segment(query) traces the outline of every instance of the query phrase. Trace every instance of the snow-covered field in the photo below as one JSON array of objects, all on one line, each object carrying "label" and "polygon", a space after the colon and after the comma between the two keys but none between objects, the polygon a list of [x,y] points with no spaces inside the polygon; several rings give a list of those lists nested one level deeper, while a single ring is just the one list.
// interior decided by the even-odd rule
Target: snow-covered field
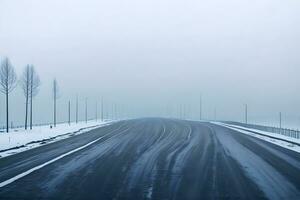
[{"label": "snow-covered field", "polygon": [[[223,126],[228,128],[239,132],[245,134],[264,140],[277,145],[294,151],[300,153],[300,139],[290,137],[275,133],[263,131],[255,129],[247,128],[246,127],[222,123],[220,122],[210,122],[212,123]],[[252,133],[255,132],[257,133]]]},{"label": "snow-covered field", "polygon": [[33,127],[33,130],[15,129],[12,130],[8,133],[0,133],[0,158],[15,154],[21,152],[43,145],[47,144],[86,132],[96,128],[110,124],[112,121],[99,122],[93,121],[84,122],[80,122],[77,124],[73,123],[70,125],[66,123],[57,125],[57,127],[51,129],[50,126],[45,126]]}]

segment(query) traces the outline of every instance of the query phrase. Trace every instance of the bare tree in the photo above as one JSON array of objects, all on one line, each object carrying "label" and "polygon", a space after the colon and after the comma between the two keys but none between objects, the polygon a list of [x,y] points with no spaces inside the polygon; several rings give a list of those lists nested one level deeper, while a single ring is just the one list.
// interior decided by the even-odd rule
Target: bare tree
[{"label": "bare tree", "polygon": [[25,129],[27,129],[28,125],[28,106],[30,102],[30,129],[32,129],[33,109],[33,98],[37,95],[39,91],[40,81],[39,77],[35,70],[33,65],[27,65],[23,73],[21,81],[22,87],[24,94],[26,103],[25,108]]},{"label": "bare tree", "polygon": [[9,93],[13,91],[13,90],[16,86],[17,80],[17,76],[12,65],[7,57],[2,61],[0,71],[0,90],[6,97],[6,131],[9,132]]},{"label": "bare tree", "polygon": [[21,86],[24,93],[25,99],[25,130],[27,130],[28,122],[28,106],[29,102],[30,88],[30,65],[27,65],[24,70],[23,73],[22,77],[20,81],[21,81]]},{"label": "bare tree", "polygon": [[56,79],[54,79],[53,84],[53,92],[52,90],[53,94],[53,98],[54,102],[53,122],[54,127],[56,127],[56,114],[57,100],[59,97],[59,89],[58,84]]},{"label": "bare tree", "polygon": [[40,79],[33,65],[31,65],[30,68],[30,97],[29,95],[30,101],[30,129],[32,129],[33,121],[33,98],[38,94],[40,85],[41,85]]}]

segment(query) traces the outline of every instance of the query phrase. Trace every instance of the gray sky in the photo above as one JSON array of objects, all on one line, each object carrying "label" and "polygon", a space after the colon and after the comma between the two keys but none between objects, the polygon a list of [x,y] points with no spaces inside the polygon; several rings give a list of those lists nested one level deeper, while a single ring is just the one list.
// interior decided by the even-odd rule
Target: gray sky
[{"label": "gray sky", "polygon": [[[199,93],[203,94],[204,117],[212,118],[216,106],[218,118],[226,120],[243,120],[243,104],[248,102],[250,123],[277,123],[278,112],[282,111],[285,118],[285,123],[294,126],[300,124],[300,95],[299,91],[300,57],[300,1],[296,0],[214,0],[210,1],[198,0],[105,0],[22,0],[0,0],[0,56],[8,56],[15,67],[19,77],[26,63],[33,63],[41,76],[42,84],[40,95],[35,99],[36,121],[42,122],[51,120],[51,81],[55,76],[60,84],[62,96],[59,102],[59,120],[66,120],[66,105],[68,98],[73,100],[77,92],[81,97],[81,104],[86,96],[92,103],[103,95],[108,103],[107,111],[113,101],[127,113],[143,116],[156,116],[164,114],[168,110],[175,115],[178,104],[185,104],[190,111],[189,117],[197,118]],[[20,89],[16,89],[12,95],[12,120],[20,124],[24,117],[24,100]],[[0,110],[4,111],[4,101],[2,97]],[[4,113],[0,112],[1,124],[4,120]],[[90,117],[95,113],[90,109]]]}]

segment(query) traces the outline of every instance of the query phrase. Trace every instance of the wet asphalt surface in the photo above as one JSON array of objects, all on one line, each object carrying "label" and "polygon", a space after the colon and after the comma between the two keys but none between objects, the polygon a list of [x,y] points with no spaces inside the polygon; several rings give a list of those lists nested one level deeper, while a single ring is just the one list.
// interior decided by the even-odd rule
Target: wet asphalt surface
[{"label": "wet asphalt surface", "polygon": [[0,189],[0,199],[97,199],[101,200],[120,199],[129,200],[148,199],[176,199],[180,200],[189,199],[300,199],[300,154],[261,140],[224,127],[205,122],[196,122],[171,119],[151,118],[121,121],[89,132],[11,156],[0,159],[0,183],[19,174],[90,142],[102,137],[99,141],[79,151],[65,157],[30,174]]}]

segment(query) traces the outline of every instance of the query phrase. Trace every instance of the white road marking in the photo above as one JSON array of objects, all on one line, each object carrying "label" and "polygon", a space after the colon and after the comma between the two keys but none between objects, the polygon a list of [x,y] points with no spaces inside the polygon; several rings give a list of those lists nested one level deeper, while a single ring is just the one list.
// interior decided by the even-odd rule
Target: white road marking
[{"label": "white road marking", "polygon": [[83,149],[91,145],[100,140],[104,137],[107,135],[105,135],[87,144],[73,150],[59,156],[47,162],[30,169],[24,172],[9,179],[5,181],[0,183],[0,188],[12,183],[19,179],[24,177],[30,174],[35,171],[40,169],[50,164],[67,156]]}]

